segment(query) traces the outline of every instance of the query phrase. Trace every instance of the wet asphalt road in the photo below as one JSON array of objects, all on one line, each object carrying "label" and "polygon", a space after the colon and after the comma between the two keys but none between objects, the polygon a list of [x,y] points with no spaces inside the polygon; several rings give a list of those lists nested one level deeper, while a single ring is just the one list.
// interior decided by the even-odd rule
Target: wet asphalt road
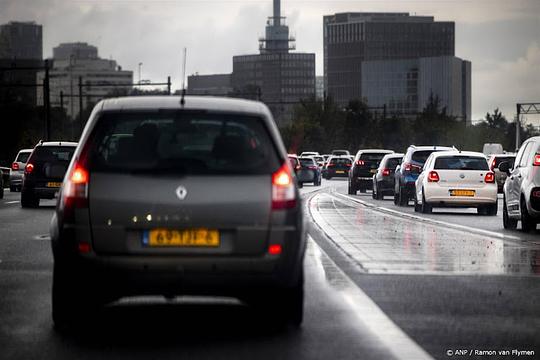
[{"label": "wet asphalt road", "polygon": [[[305,194],[307,211],[320,221],[310,220],[310,245],[306,259],[306,298],[305,321],[301,330],[276,331],[268,328],[247,308],[229,300],[187,298],[166,302],[160,299],[141,299],[107,307],[88,331],[75,335],[62,337],[53,331],[50,316],[50,295],[52,258],[46,234],[54,203],[46,201],[40,209],[21,209],[17,202],[19,195],[7,192],[0,204],[0,346],[2,359],[142,358],[245,359],[367,359],[422,358],[422,348],[436,359],[449,359],[448,350],[534,350],[536,355],[519,358],[537,358],[540,354],[540,279],[535,273],[538,264],[535,255],[539,233],[523,235],[516,231],[496,241],[495,261],[488,257],[482,264],[500,263],[501,258],[518,265],[509,267],[469,266],[465,272],[453,260],[480,256],[486,253],[486,236],[397,216],[364,205],[353,200],[361,200],[378,207],[393,208],[392,200],[381,202],[372,199],[369,193],[346,198],[346,181],[324,181],[322,188],[306,187],[301,191]],[[496,218],[479,217],[475,215],[433,214],[436,219],[500,233]],[[461,245],[450,247],[441,244],[442,253],[433,254],[433,240],[427,234],[434,233],[438,243],[470,240],[466,246],[477,255],[464,255]],[[367,295],[375,304],[371,307],[355,291]],[[422,251],[408,251],[403,245],[418,246]],[[397,325],[396,329],[383,326],[386,322]],[[491,358],[510,359],[514,356],[496,356]],[[385,226],[375,226],[382,220]],[[483,355],[468,358],[488,358]],[[442,266],[429,268],[435,263]],[[382,315],[374,316],[378,309]]]}]

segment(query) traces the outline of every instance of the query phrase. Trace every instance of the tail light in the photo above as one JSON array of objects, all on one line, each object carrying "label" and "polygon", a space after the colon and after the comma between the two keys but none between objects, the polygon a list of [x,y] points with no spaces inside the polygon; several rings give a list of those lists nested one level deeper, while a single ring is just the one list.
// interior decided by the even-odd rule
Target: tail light
[{"label": "tail light", "polygon": [[34,169],[34,165],[32,163],[28,163],[25,167],[25,172],[26,174],[30,174],[32,173]]},{"label": "tail light", "polygon": [[351,167],[353,165],[351,163],[347,163],[345,164],[347,167]]},{"label": "tail light", "polygon": [[88,195],[89,173],[85,167],[77,163],[75,163],[72,170],[64,183],[61,197],[62,201],[64,216],[64,220],[67,222],[73,222],[75,219],[75,209],[81,209],[88,208]]},{"label": "tail light", "polygon": [[438,173],[435,171],[430,171],[428,175],[428,182],[439,182],[440,179]]},{"label": "tail light", "polygon": [[19,170],[19,164],[17,162],[13,162],[12,165],[11,169],[14,170],[14,171]]},{"label": "tail light", "polygon": [[356,163],[357,166],[364,166],[365,164],[366,163],[362,160],[357,160]]},{"label": "tail light", "polygon": [[293,179],[290,168],[286,162],[272,175],[272,210],[288,209],[296,207],[296,197],[294,184]]},{"label": "tail light", "polygon": [[282,250],[282,246],[279,244],[271,244],[268,249],[268,253],[271,255],[277,255],[281,254]]},{"label": "tail light", "polygon": [[540,198],[540,190],[533,190],[531,194],[531,196],[536,198]]},{"label": "tail light", "polygon": [[535,154],[533,165],[534,166],[540,166],[540,154]]},{"label": "tail light", "polygon": [[301,168],[301,166],[300,165],[296,165],[295,170],[300,170]]},{"label": "tail light", "polygon": [[333,167],[336,165],[334,163],[330,163],[326,166],[329,167]]},{"label": "tail light", "polygon": [[485,183],[494,183],[495,181],[495,174],[492,172],[487,172],[484,179]]},{"label": "tail light", "polygon": [[490,170],[493,171],[495,169],[496,165],[496,158],[493,158],[492,162],[491,160]]},{"label": "tail light", "polygon": [[411,171],[412,167],[411,163],[405,163],[404,166],[405,171]]},{"label": "tail light", "polygon": [[390,169],[386,168],[385,168],[382,173],[383,176],[389,176],[390,174]]},{"label": "tail light", "polygon": [[316,166],[308,166],[308,169],[315,170],[319,168]]}]

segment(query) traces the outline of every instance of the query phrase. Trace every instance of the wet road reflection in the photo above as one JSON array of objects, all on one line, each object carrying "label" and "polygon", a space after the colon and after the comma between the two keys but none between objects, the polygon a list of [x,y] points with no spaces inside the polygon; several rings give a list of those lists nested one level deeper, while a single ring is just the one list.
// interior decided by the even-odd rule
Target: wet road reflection
[{"label": "wet road reflection", "polygon": [[442,274],[446,273],[475,274],[540,274],[540,246],[535,244],[514,242],[431,224],[375,211],[353,202],[325,193],[320,193],[311,198],[309,210],[317,223],[337,245],[356,261],[368,273],[429,273]]}]

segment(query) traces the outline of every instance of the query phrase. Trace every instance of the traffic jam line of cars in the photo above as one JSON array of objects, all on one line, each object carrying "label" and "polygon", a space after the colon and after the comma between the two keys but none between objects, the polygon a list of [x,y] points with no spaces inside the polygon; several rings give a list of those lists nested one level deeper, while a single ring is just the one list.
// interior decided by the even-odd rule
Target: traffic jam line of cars
[{"label": "traffic jam line of cars", "polygon": [[[516,229],[519,221],[524,232],[534,230],[540,219],[540,137],[534,137],[525,141],[516,155],[508,153],[487,156],[480,152],[460,151],[454,147],[436,146],[410,146],[405,153],[395,153],[391,150],[377,149],[360,149],[351,163],[340,168],[345,170],[348,181],[348,195],[354,195],[371,190],[373,199],[381,200],[386,196],[393,196],[395,205],[407,207],[412,200],[415,212],[432,213],[434,208],[476,208],[479,215],[495,216],[498,212],[498,193],[503,193],[503,224],[505,229]],[[328,159],[322,169],[323,175],[326,179],[334,178],[338,157]],[[309,156],[319,153],[308,152]]]}]

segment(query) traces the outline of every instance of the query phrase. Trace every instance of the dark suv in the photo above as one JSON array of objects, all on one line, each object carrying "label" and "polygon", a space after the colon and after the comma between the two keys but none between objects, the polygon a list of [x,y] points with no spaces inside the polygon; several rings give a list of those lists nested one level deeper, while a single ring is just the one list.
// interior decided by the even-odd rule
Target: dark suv
[{"label": "dark suv", "polygon": [[394,196],[395,179],[394,174],[397,166],[401,164],[402,158],[404,154],[398,153],[394,153],[385,155],[381,161],[376,173],[373,177],[373,188],[372,197],[375,199],[382,200],[385,195],[390,196]]},{"label": "dark suv", "polygon": [[356,194],[359,189],[361,193],[365,193],[367,189],[372,189],[373,183],[373,176],[377,171],[380,162],[385,155],[393,152],[392,150],[376,149],[365,149],[358,151],[353,162],[349,175],[348,188],[348,194]]},{"label": "dark suv", "polygon": [[303,315],[303,261],[306,243],[301,200],[292,169],[278,129],[268,108],[260,102],[216,97],[197,97],[154,96],[111,99],[97,103],[88,121],[66,176],[51,224],[51,241],[54,259],[52,297],[52,316],[58,329],[87,320],[93,309],[126,296],[155,295],[170,298],[180,295],[235,297],[258,309],[265,318],[299,326]]},{"label": "dark suv", "polygon": [[39,206],[40,198],[53,199],[58,193],[62,185],[63,179],[71,159],[76,149],[77,143],[71,142],[40,142],[34,149],[27,161],[24,172],[21,189],[21,206],[24,208]]},{"label": "dark suv", "polygon": [[414,199],[415,189],[415,183],[419,175],[422,171],[423,166],[429,156],[436,151],[440,151],[457,150],[453,147],[437,146],[420,146],[410,145],[407,150],[401,164],[396,168],[395,179],[394,204],[402,206],[406,206],[410,200]]},{"label": "dark suv", "polygon": [[348,175],[352,165],[352,162],[349,156],[331,156],[328,161],[325,167],[324,177],[329,180],[333,177],[348,177]]}]

